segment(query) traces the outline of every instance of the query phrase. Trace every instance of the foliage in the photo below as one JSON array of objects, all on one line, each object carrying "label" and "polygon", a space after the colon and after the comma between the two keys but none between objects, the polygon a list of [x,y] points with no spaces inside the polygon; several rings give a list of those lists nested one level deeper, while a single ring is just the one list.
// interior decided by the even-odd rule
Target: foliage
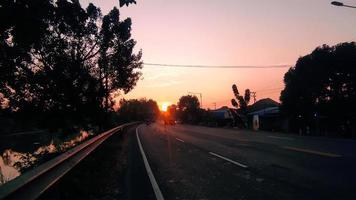
[{"label": "foliage", "polygon": [[239,108],[241,109],[243,113],[246,113],[247,111],[247,107],[249,103],[250,99],[250,95],[251,93],[249,89],[246,89],[245,92],[244,96],[242,96],[240,95],[237,87],[236,84],[233,84],[232,88],[234,95],[236,99],[231,99],[231,102],[234,107]]},{"label": "foliage", "polygon": [[120,7],[125,6],[123,5],[129,6],[127,5],[134,3],[132,4],[136,4],[136,1],[134,0],[119,0]]},{"label": "foliage", "polygon": [[356,99],[356,42],[350,43],[342,43],[335,46],[330,46],[324,45],[315,49],[311,54],[299,58],[295,66],[288,71],[284,77],[285,89],[282,91],[280,99],[282,103],[282,110],[293,119],[292,122],[300,121],[299,126],[311,126],[322,118],[328,129],[339,132],[350,134],[351,127],[355,125],[355,119],[356,109],[355,105]]},{"label": "foliage", "polygon": [[85,124],[104,120],[103,115],[112,108],[112,94],[122,91],[126,94],[134,87],[141,74],[137,70],[142,68],[141,53],[135,54],[133,50],[136,43],[131,37],[131,19],[120,20],[120,14],[118,8],[113,8],[108,15],[102,16],[100,9],[91,4],[85,9],[81,7],[78,1],[59,0],[55,1],[31,0],[21,1],[1,1],[0,9],[0,91],[4,96],[9,110],[26,118],[35,114],[47,120],[52,119],[52,124],[45,122],[44,124],[54,126],[61,126],[66,123]]},{"label": "foliage", "polygon": [[195,96],[189,95],[185,95],[187,96],[182,96],[179,100],[178,104],[179,112],[179,117],[182,122],[192,123],[196,123],[198,120],[200,112],[200,104],[198,98]]},{"label": "foliage", "polygon": [[178,109],[177,105],[173,104],[169,106],[168,105],[167,112],[172,119],[177,119],[178,115],[177,117]]},{"label": "foliage", "polygon": [[154,120],[158,117],[160,111],[156,101],[149,99],[150,100],[142,99],[136,99],[128,100],[122,99],[120,102],[120,106],[117,112],[117,113],[119,117],[120,121],[125,122],[133,121]]},{"label": "foliage", "polygon": [[199,110],[200,104],[198,98],[195,96],[189,95],[185,95],[187,96],[182,96],[179,100],[178,104],[178,108],[182,111],[194,111]]}]

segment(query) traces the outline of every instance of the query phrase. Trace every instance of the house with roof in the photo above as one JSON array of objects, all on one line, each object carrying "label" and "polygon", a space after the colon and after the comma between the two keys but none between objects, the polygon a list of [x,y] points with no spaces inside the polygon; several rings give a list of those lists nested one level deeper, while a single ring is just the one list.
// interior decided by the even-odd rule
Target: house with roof
[{"label": "house with roof", "polygon": [[288,129],[288,120],[283,117],[280,112],[280,103],[277,102],[269,98],[265,98],[267,99],[262,99],[251,105],[247,108],[248,113],[247,115],[249,127],[255,130],[281,131],[287,131]]}]

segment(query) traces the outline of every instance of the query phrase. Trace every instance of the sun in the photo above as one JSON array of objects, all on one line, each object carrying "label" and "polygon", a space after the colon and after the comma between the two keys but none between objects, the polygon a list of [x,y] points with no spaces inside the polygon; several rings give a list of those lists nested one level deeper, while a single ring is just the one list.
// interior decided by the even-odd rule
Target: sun
[{"label": "sun", "polygon": [[161,106],[161,111],[162,111],[166,112],[170,104],[171,103],[165,102],[163,102]]}]

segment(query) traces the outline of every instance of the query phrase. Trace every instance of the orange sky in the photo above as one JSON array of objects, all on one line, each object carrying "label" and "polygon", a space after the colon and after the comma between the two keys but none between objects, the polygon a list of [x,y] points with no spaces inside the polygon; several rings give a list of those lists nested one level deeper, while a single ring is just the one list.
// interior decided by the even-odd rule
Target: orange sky
[{"label": "orange sky", "polygon": [[[132,31],[133,37],[137,42],[137,49],[143,49],[143,60],[148,63],[185,64],[196,65],[265,65],[294,64],[299,57],[312,51],[316,46],[323,44],[333,45],[340,42],[356,40],[356,10],[331,6],[329,0],[300,0],[296,1],[274,0],[267,1],[255,0],[169,0],[137,0],[137,4],[126,7],[120,9],[123,16],[129,16],[133,19]],[[257,99],[269,97],[275,100],[279,99],[280,90],[283,86],[283,75],[289,69],[204,69],[170,68],[147,66],[142,70],[143,76],[136,88],[124,97],[127,98],[138,98],[143,97],[155,99],[160,103],[165,102],[176,103],[181,95],[185,95],[188,91],[203,93],[203,106],[213,108],[214,101],[218,107],[225,105],[230,105],[230,100],[233,96],[231,89],[231,84],[236,83],[241,92],[247,88],[257,92]],[[82,0],[83,5],[92,2],[102,8],[104,13],[117,4],[117,0]],[[355,0],[350,0],[343,3],[356,4]]]}]

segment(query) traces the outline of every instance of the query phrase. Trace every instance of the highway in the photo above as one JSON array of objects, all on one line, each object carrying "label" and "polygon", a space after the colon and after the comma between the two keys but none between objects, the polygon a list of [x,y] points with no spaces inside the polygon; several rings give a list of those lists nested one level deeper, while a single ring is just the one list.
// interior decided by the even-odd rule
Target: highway
[{"label": "highway", "polygon": [[356,147],[356,142],[351,140],[320,138],[261,132],[182,125],[167,126],[157,123],[149,126],[143,125],[138,126],[136,130],[131,129],[129,134],[138,137],[138,145],[134,143],[136,150],[141,145],[151,171],[157,185],[150,184],[157,198],[157,193],[161,193],[162,197],[166,199],[356,199]]},{"label": "highway", "polygon": [[121,134],[115,134],[109,138],[92,153],[42,195],[40,199],[163,199],[295,199],[356,199],[356,141],[352,140],[311,137],[267,132],[206,127],[185,125],[165,126],[159,122],[148,126],[144,124],[130,126]]}]

